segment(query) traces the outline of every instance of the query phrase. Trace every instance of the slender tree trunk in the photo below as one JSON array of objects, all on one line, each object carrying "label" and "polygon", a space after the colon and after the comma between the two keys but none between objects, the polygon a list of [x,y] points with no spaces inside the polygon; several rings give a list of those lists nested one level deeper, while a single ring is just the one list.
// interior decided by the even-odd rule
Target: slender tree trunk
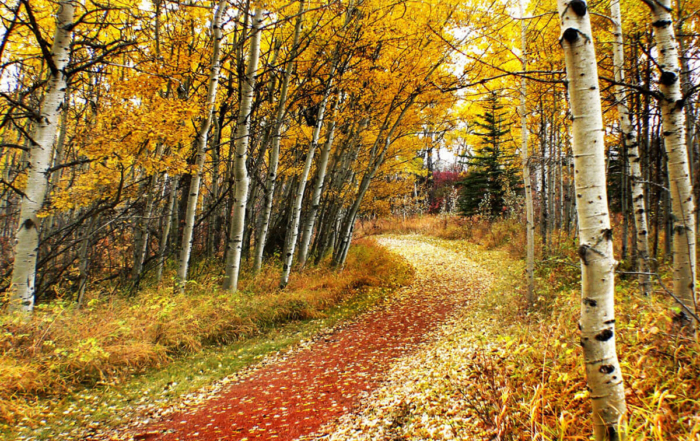
[{"label": "slender tree trunk", "polygon": [[334,55],[334,57],[329,75],[329,80],[317,114],[316,126],[314,128],[311,144],[307,153],[304,166],[294,197],[294,202],[292,210],[292,218],[290,226],[286,233],[283,254],[283,269],[279,287],[284,288],[288,284],[290,275],[297,241],[299,232],[302,203],[305,190],[321,131],[324,121],[324,117],[328,101],[330,96],[336,68],[336,60]]},{"label": "slender tree trunk", "polygon": [[198,133],[196,144],[196,170],[190,182],[188,200],[179,261],[178,276],[178,284],[180,291],[184,292],[186,283],[193,238],[193,233],[199,196],[200,185],[206,156],[207,136],[212,123],[213,114],[218,86],[218,80],[221,67],[220,62],[221,44],[224,37],[221,27],[223,17],[227,7],[227,0],[220,0],[214,14],[212,28],[213,46],[211,64],[211,72],[209,78],[204,118]]},{"label": "slender tree trunk", "polygon": [[218,230],[218,221],[220,217],[217,209],[213,206],[218,203],[219,195],[219,177],[220,155],[221,129],[220,119],[216,114],[213,119],[214,126],[213,147],[211,150],[212,154],[212,174],[211,178],[212,186],[210,198],[211,218],[208,223],[207,234],[207,256],[214,256],[218,248],[218,241],[219,237]]},{"label": "slender tree trunk", "polygon": [[[662,116],[664,143],[668,159],[669,189],[671,193],[673,220],[673,257],[674,295],[680,299],[685,308],[697,313],[695,290],[696,265],[695,210],[685,134],[685,126],[684,99],[681,88],[679,58],[674,30],[671,4],[669,0],[655,0],[654,2],[643,0],[651,9],[658,59],[658,65],[661,71],[659,87],[662,96],[660,100]],[[680,316],[691,331],[697,327],[686,312],[682,311]]]},{"label": "slender tree trunk", "polygon": [[[153,174],[150,178],[148,184],[146,185],[147,191],[145,206],[137,225],[137,230],[135,231],[134,252],[134,264],[132,268],[132,280],[137,288],[143,271],[143,264],[146,259],[148,250],[150,217],[152,217],[156,195],[158,192],[160,180],[158,174]],[[163,145],[159,143],[156,153],[156,158],[159,160],[163,153]]]},{"label": "slender tree trunk", "polygon": [[[69,101],[69,91],[67,87],[60,119],[59,133],[56,144],[53,163],[54,167],[58,166],[63,162],[65,153],[64,151],[67,132],[67,121]],[[62,169],[58,169],[51,173],[50,182],[50,189],[56,189],[60,181],[62,174]],[[56,215],[51,214],[47,220],[48,222],[48,231],[52,230],[56,221]]]},{"label": "slender tree trunk", "polygon": [[[338,240],[336,243],[336,251],[333,257],[333,266],[337,268],[343,269],[351,242],[354,229],[354,224],[362,201],[378,169],[384,161],[387,152],[391,143],[392,138],[397,128],[416,99],[417,95],[415,93],[410,96],[396,120],[389,131],[384,138],[382,138],[384,130],[381,129],[375,140],[372,150],[376,151],[383,139],[384,141],[380,153],[376,157],[373,155],[373,160],[370,164],[360,183],[357,195],[352,205],[346,214],[346,221],[342,224],[341,231],[338,232]],[[437,69],[437,65],[433,68]]]},{"label": "slender tree trunk", "polygon": [[156,280],[159,285],[161,282],[167,253],[166,252],[168,241],[176,210],[174,210],[177,194],[178,180],[176,176],[171,179],[171,189],[164,215],[165,216],[159,248],[158,262],[157,267],[157,275]]},{"label": "slender tree trunk", "polygon": [[334,138],[334,134],[336,126],[335,118],[338,109],[340,98],[339,93],[333,109],[333,116],[328,129],[327,139],[317,165],[317,176],[314,188],[307,218],[302,230],[302,237],[299,254],[299,262],[302,269],[306,264],[308,251],[319,207],[320,200],[324,185],[328,161]]},{"label": "slender tree trunk", "polygon": [[613,256],[613,245],[606,190],[604,133],[597,67],[588,11],[585,3],[573,6],[565,0],[558,0],[558,7],[561,18],[562,44],[564,49],[573,123],[573,143],[578,220],[582,277],[582,312],[579,324],[588,385],[592,402],[594,433],[596,441],[619,440],[626,407],[623,379],[615,348],[614,277],[616,263]]},{"label": "slender tree trunk", "polygon": [[[643,180],[641,172],[638,137],[631,120],[624,87],[616,85],[615,90],[616,102],[623,144],[626,148],[629,161],[633,209],[636,234],[636,244],[638,260],[639,283],[642,293],[647,297],[651,292],[650,269],[649,256],[648,232]],[[611,17],[613,21],[614,31],[613,53],[614,59],[614,74],[616,82],[620,83],[624,82],[624,43],[619,0],[611,0]]]},{"label": "slender tree trunk", "polygon": [[256,8],[252,26],[252,32],[246,74],[243,82],[241,94],[241,102],[237,124],[234,165],[235,189],[233,212],[230,229],[229,242],[227,248],[226,275],[223,288],[235,293],[238,288],[238,284],[247,201],[249,181],[246,166],[247,152],[249,140],[250,117],[255,85],[256,73],[259,59],[261,26],[262,22],[262,8]]},{"label": "slender tree trunk", "polygon": [[76,301],[78,308],[82,307],[84,303],[84,298],[88,283],[88,271],[90,262],[89,259],[89,253],[91,238],[97,221],[97,217],[95,214],[88,222],[80,247],[79,256],[79,279],[77,301]]},{"label": "slender tree trunk", "polygon": [[[534,210],[532,196],[532,186],[530,174],[530,168],[528,146],[528,140],[529,134],[527,124],[527,104],[526,100],[527,84],[525,77],[521,79],[520,103],[521,123],[521,159],[522,163],[526,210],[526,238],[527,244],[526,259],[526,268],[528,284],[528,302],[531,306],[534,302],[534,234],[535,230],[534,219]],[[527,71],[527,28],[526,19],[521,20],[521,69],[523,72]],[[519,5],[521,18],[524,17],[524,0],[520,0]]]},{"label": "slender tree trunk", "polygon": [[69,50],[72,34],[72,26],[74,18],[74,1],[64,0],[59,3],[54,39],[51,49],[51,71],[47,85],[47,89],[40,105],[39,118],[34,125],[28,158],[29,169],[25,193],[22,198],[15,248],[15,258],[10,289],[9,307],[11,311],[21,311],[27,314],[33,311],[36,271],[36,266],[39,243],[39,212],[43,206],[48,185],[48,170],[51,165],[53,143],[63,108],[67,83],[65,69],[69,60]]}]

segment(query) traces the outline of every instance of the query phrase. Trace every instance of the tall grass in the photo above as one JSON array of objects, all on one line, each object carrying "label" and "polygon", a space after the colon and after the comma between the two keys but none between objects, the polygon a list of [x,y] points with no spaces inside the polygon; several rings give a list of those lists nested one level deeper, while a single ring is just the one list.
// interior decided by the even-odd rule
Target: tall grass
[{"label": "tall grass", "polygon": [[0,319],[0,420],[9,423],[25,416],[31,407],[32,400],[38,397],[65,395],[80,387],[117,382],[132,374],[163,366],[179,356],[200,351],[205,346],[224,344],[259,334],[266,330],[291,321],[322,317],[327,309],[368,289],[390,289],[406,282],[411,276],[411,270],[404,262],[369,240],[356,241],[350,253],[345,271],[336,272],[323,265],[295,274],[286,290],[277,289],[280,273],[278,266],[268,266],[256,277],[243,277],[241,290],[234,294],[220,290],[221,274],[212,264],[203,264],[199,279],[189,284],[186,294],[175,293],[172,289],[147,288],[134,297],[112,296],[103,299],[91,298],[84,309],[76,309],[73,303],[60,301],[38,306],[29,323],[5,316]]}]

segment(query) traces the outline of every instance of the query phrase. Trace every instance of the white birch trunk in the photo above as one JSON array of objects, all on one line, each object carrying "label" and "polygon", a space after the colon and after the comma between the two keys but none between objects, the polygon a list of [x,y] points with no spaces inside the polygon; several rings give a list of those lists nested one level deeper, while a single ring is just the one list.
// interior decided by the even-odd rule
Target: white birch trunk
[{"label": "white birch trunk", "polygon": [[37,215],[43,206],[48,186],[48,171],[51,165],[52,150],[67,88],[67,79],[64,71],[69,60],[69,48],[71,40],[74,15],[74,5],[72,0],[64,0],[59,3],[54,39],[51,50],[51,56],[53,64],[46,91],[40,106],[39,119],[34,125],[28,158],[29,169],[25,194],[22,198],[15,250],[15,258],[11,281],[9,307],[10,311],[21,311],[28,314],[33,310],[37,256],[39,244],[39,220]]},{"label": "white birch trunk", "polygon": [[[132,279],[135,284],[138,285],[147,255],[149,238],[149,226],[155,202],[155,197],[158,191],[159,183],[159,178],[158,174],[153,174],[145,187],[147,192],[144,210],[138,220],[134,235],[134,264],[132,268]],[[156,153],[157,160],[162,156],[164,148],[162,142],[157,146]]]},{"label": "white birch trunk", "polygon": [[[361,181],[357,196],[346,216],[346,221],[343,225],[339,235],[340,240],[336,253],[334,253],[333,264],[336,268],[343,268],[351,244],[355,221],[362,201],[378,169],[384,161],[385,156],[391,144],[391,140],[395,131],[416,99],[417,95],[413,94],[407,101],[404,107],[386,136],[384,144],[380,153],[369,166]],[[372,150],[376,151],[382,135],[382,129],[375,140]]]},{"label": "white birch trunk", "polygon": [[311,144],[307,153],[304,166],[294,197],[291,223],[285,237],[285,244],[282,257],[283,259],[283,270],[280,282],[280,287],[283,288],[288,284],[290,274],[299,231],[302,203],[306,185],[308,179],[324,120],[325,112],[330,95],[336,66],[335,58],[329,74],[329,82],[327,86],[318,111],[316,125],[313,132]]},{"label": "white birch trunk", "polygon": [[304,6],[304,1],[299,1],[299,12],[296,23],[294,33],[292,47],[290,51],[290,58],[286,67],[281,87],[279,100],[274,123],[273,124],[272,143],[270,151],[268,176],[266,184],[265,199],[260,228],[255,242],[253,273],[258,274],[261,269],[264,249],[266,243],[272,209],[277,178],[277,172],[279,161],[281,130],[283,124],[290,81],[297,50],[301,30]]},{"label": "white birch trunk", "polygon": [[299,263],[302,268],[305,266],[307,259],[310,242],[319,208],[320,201],[326,175],[328,161],[334,138],[334,134],[336,126],[335,118],[338,109],[340,98],[339,93],[333,109],[333,115],[328,132],[327,139],[318,161],[317,168],[317,178],[315,183],[308,215],[302,230],[302,239],[300,244],[299,257]]},{"label": "white birch trunk", "polygon": [[596,58],[591,33],[590,18],[586,4],[578,0],[570,2],[559,0],[558,7],[561,18],[562,44],[565,55],[568,83],[573,121],[573,139],[574,171],[576,191],[582,277],[582,311],[579,325],[588,385],[592,402],[594,433],[596,441],[620,439],[620,432],[626,408],[623,379],[616,353],[615,339],[614,290],[614,273],[616,265],[613,255],[613,246],[606,190],[604,133]]},{"label": "white birch trunk", "polygon": [[[627,147],[630,166],[630,171],[634,217],[637,237],[636,237],[638,256],[638,269],[639,275],[638,279],[641,291],[646,296],[650,295],[651,289],[649,257],[648,232],[643,182],[641,172],[638,137],[631,120],[630,114],[626,99],[624,86],[619,85],[614,88],[623,143]],[[624,80],[624,47],[619,0],[611,0],[611,16],[614,28],[613,52],[615,81],[621,84]]]},{"label": "white birch trunk", "polygon": [[190,183],[188,200],[180,254],[178,271],[177,275],[179,288],[182,293],[185,288],[193,239],[193,234],[201,180],[206,156],[207,136],[212,122],[219,77],[221,67],[220,62],[221,44],[224,37],[221,29],[223,16],[226,10],[228,0],[220,0],[215,11],[212,24],[213,50],[212,49],[211,70],[208,85],[204,119],[199,130],[196,142],[196,169]]},{"label": "white birch trunk", "polygon": [[[526,258],[526,268],[528,284],[528,303],[532,305],[534,302],[534,235],[535,229],[533,205],[528,146],[528,140],[529,134],[527,124],[527,105],[526,101],[527,85],[525,77],[522,77],[521,82],[520,104],[521,106],[521,160],[522,161],[526,208],[526,239],[527,243]],[[522,71],[526,73],[527,67],[527,26],[524,17],[524,7],[523,0],[520,0],[521,31]]]},{"label": "white birch trunk", "polygon": [[[162,231],[162,235],[160,240],[156,279],[158,284],[160,285],[162,278],[165,262],[167,245],[170,234],[171,227],[173,223],[173,215],[175,203],[177,196],[178,177],[173,177],[171,181],[171,192],[169,196],[165,213],[164,225]],[[165,179],[167,180],[167,175]]]},{"label": "white birch trunk", "polygon": [[227,254],[226,271],[226,276],[223,288],[233,292],[237,291],[240,268],[242,246],[244,231],[249,181],[246,167],[247,151],[249,140],[250,117],[254,90],[256,70],[258,66],[262,17],[262,8],[256,8],[252,26],[252,31],[246,75],[242,86],[240,107],[237,124],[234,165],[235,193],[232,219],[231,223]]},{"label": "white birch trunk", "polygon": [[[661,71],[659,89],[662,95],[660,100],[665,148],[668,159],[669,188],[672,201],[673,237],[673,266],[674,294],[688,310],[697,313],[695,290],[696,267],[695,210],[685,137],[685,124],[684,101],[681,89],[679,57],[675,38],[671,5],[669,0],[656,0],[652,2],[644,1],[651,8],[658,59],[658,65]],[[684,323],[691,330],[697,328],[692,319],[684,310],[680,314]]]}]

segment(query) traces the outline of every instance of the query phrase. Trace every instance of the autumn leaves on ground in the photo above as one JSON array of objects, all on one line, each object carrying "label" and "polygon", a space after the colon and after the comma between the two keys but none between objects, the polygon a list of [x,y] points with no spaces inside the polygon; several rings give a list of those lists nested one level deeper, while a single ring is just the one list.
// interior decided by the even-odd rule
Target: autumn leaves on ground
[{"label": "autumn leaves on ground", "polygon": [[[353,251],[346,271],[337,276],[319,269],[302,275],[289,294],[264,295],[266,276],[244,283],[259,294],[211,307],[203,299],[161,298],[158,312],[151,324],[128,303],[79,312],[41,310],[36,321],[2,340],[28,358],[24,365],[9,366],[5,357],[2,374],[3,409],[8,437],[115,439],[365,439],[589,439],[585,425],[590,413],[575,326],[579,292],[573,245],[563,236],[551,244],[550,256],[538,269],[538,300],[534,308],[526,308],[522,278],[522,227],[515,218],[491,224],[466,222],[446,217],[426,217],[406,222],[397,219],[363,225],[362,234],[379,234],[374,241],[364,241]],[[648,300],[639,296],[636,285],[623,278],[618,289],[619,348],[628,385],[629,439],[697,439],[700,429],[699,346],[675,332],[669,302],[661,293]],[[70,345],[84,344],[85,338],[71,334],[92,332],[90,323],[100,323],[107,330],[95,335],[92,353]],[[55,349],[74,354],[64,366],[50,364]],[[254,306],[261,316],[235,319]],[[279,342],[262,349],[253,348],[264,340]],[[235,340],[233,353],[227,359],[226,350]],[[96,388],[81,389],[86,383],[99,384]],[[34,394],[45,396],[37,401],[28,400]],[[145,389],[143,379],[156,385]],[[146,374],[131,378],[135,370]],[[291,321],[287,331],[278,328]]]}]

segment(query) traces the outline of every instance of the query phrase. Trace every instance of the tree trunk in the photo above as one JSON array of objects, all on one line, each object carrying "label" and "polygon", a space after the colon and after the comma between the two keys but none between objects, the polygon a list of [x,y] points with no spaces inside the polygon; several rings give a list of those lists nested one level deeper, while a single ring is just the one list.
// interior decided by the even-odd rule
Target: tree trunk
[{"label": "tree trunk", "polygon": [[204,119],[200,127],[196,143],[196,170],[190,182],[189,193],[182,240],[182,245],[179,259],[178,278],[179,291],[184,292],[186,283],[193,238],[193,234],[201,180],[206,156],[207,137],[212,121],[218,86],[218,80],[221,67],[220,62],[221,44],[224,37],[221,27],[228,0],[220,0],[214,14],[212,29],[213,45],[211,65],[211,71],[208,84],[207,97]]},{"label": "tree trunk", "polygon": [[174,208],[177,197],[178,180],[176,176],[171,179],[171,189],[164,215],[164,221],[160,243],[157,268],[157,275],[156,279],[158,284],[161,284],[166,256],[167,256],[166,251],[171,229],[174,219],[174,215],[176,211]]},{"label": "tree trunk", "polygon": [[226,276],[224,283],[224,288],[234,293],[238,288],[238,284],[247,201],[249,181],[246,167],[247,153],[249,141],[249,133],[250,119],[259,54],[262,17],[262,8],[256,8],[252,26],[252,32],[246,74],[242,84],[241,101],[237,124],[234,164],[235,190],[233,212],[227,249]]},{"label": "tree trunk", "polygon": [[265,188],[263,212],[261,218],[261,222],[255,244],[254,257],[253,273],[258,274],[262,265],[263,254],[268,234],[277,178],[277,172],[279,160],[281,133],[282,126],[284,119],[287,99],[292,71],[298,45],[302,22],[304,6],[304,2],[300,1],[298,14],[294,32],[292,47],[290,51],[290,57],[287,63],[281,87],[280,94],[271,136],[272,142],[269,155],[269,169]]},{"label": "tree trunk", "polygon": [[[648,296],[651,292],[650,270],[649,259],[648,230],[647,223],[643,181],[640,164],[639,145],[637,134],[632,125],[624,87],[616,85],[615,92],[619,121],[623,145],[626,147],[630,170],[630,178],[632,190],[632,199],[636,236],[636,244],[638,260],[639,284],[643,295]],[[624,80],[624,54],[623,35],[619,0],[611,0],[611,17],[613,21],[614,31],[613,53],[614,59],[614,71],[615,81],[621,84]]]},{"label": "tree trunk", "polygon": [[[149,237],[149,229],[150,219],[152,215],[156,196],[159,186],[159,178],[158,174],[153,174],[146,185],[147,192],[145,206],[140,218],[137,222],[137,226],[135,231],[134,250],[134,264],[132,268],[132,281],[137,288],[143,271],[143,264],[147,257]],[[156,153],[156,159],[160,159],[163,153],[163,145],[159,143]]]},{"label": "tree trunk", "polygon": [[285,244],[282,257],[283,259],[283,270],[280,282],[280,287],[283,288],[288,284],[290,274],[299,231],[302,203],[307,181],[310,172],[321,131],[324,121],[324,117],[327,105],[331,92],[337,62],[334,56],[329,74],[329,78],[324,95],[320,104],[310,146],[306,156],[304,167],[294,196],[294,204],[292,210],[292,218],[290,226],[286,233]]},{"label": "tree trunk", "polygon": [[[672,205],[674,294],[681,301],[685,308],[697,313],[695,290],[696,268],[695,209],[685,136],[685,125],[684,100],[681,88],[679,59],[673,24],[672,9],[669,0],[657,0],[653,2],[644,0],[651,10],[658,57],[658,65],[661,71],[659,84],[664,140],[668,161],[669,188]],[[696,327],[691,318],[685,311],[681,311],[680,316],[685,325],[692,331]]]},{"label": "tree trunk", "polygon": [[334,134],[336,126],[335,118],[338,109],[340,98],[339,93],[333,109],[333,116],[328,129],[327,139],[317,165],[317,176],[314,188],[308,215],[302,231],[302,238],[299,253],[299,262],[302,269],[306,264],[309,247],[319,207],[320,200],[324,185],[328,161],[334,138]]},{"label": "tree trunk", "polygon": [[582,278],[582,312],[579,324],[588,385],[592,402],[594,433],[596,441],[620,439],[620,427],[626,410],[624,386],[615,346],[614,281],[615,261],[613,255],[613,245],[606,190],[604,133],[596,59],[591,32],[590,19],[585,2],[574,7],[565,0],[558,0],[558,7],[561,18],[562,44],[564,49],[573,123],[573,146],[578,219]]},{"label": "tree trunk", "polygon": [[[528,302],[531,306],[534,302],[534,233],[535,229],[534,220],[534,210],[532,196],[532,186],[530,174],[530,168],[528,146],[528,140],[529,134],[527,124],[527,105],[526,101],[527,85],[525,77],[521,78],[520,108],[521,116],[521,158],[523,170],[526,210],[526,239],[527,243],[526,260],[526,268],[528,284]],[[521,71],[527,72],[527,27],[525,19],[521,20]],[[524,0],[520,0],[519,5],[521,18],[524,17]]]},{"label": "tree trunk", "polygon": [[51,165],[53,143],[63,108],[67,83],[67,78],[64,70],[69,60],[69,50],[72,34],[72,26],[74,18],[74,5],[72,0],[64,0],[59,3],[54,40],[51,49],[51,68],[46,91],[40,106],[39,118],[34,125],[28,158],[29,169],[25,193],[22,197],[18,229],[16,237],[15,258],[11,281],[9,303],[10,311],[21,311],[27,314],[33,311],[36,271],[36,266],[39,243],[39,222],[38,214],[44,204],[48,183],[48,170]]}]

